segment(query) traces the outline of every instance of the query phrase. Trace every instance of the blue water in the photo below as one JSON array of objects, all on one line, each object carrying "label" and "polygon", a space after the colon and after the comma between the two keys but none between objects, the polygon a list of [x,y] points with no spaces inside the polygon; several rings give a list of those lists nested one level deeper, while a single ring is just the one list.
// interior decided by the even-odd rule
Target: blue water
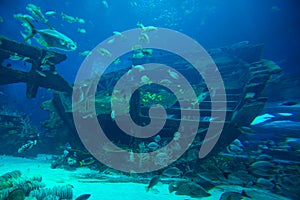
[{"label": "blue water", "polygon": [[[144,1],[140,0],[132,1],[108,1],[108,9],[103,5],[101,1],[82,1],[78,0],[61,2],[48,0],[40,1],[2,0],[0,4],[0,12],[4,22],[0,23],[0,34],[9,37],[18,41],[23,41],[20,32],[23,28],[20,22],[13,18],[13,14],[20,13],[27,13],[25,8],[27,3],[32,3],[40,6],[43,12],[50,11],[56,11],[56,15],[47,17],[50,23],[58,30],[72,38],[78,45],[78,49],[73,52],[67,52],[68,59],[56,67],[57,71],[65,77],[69,82],[73,82],[77,71],[84,57],[78,56],[78,52],[92,49],[99,43],[105,39],[113,35],[113,31],[123,31],[137,27],[137,22],[141,22],[145,25],[150,25],[173,29],[186,34],[196,40],[207,49],[227,45],[246,40],[255,43],[265,43],[264,57],[278,62],[285,71],[291,73],[299,72],[299,62],[298,58],[300,42],[299,36],[300,34],[299,24],[300,20],[299,3],[297,0],[284,1],[276,0],[257,1],[247,0],[238,1],[234,0],[224,1],[219,0],[207,1],[199,1],[195,0],[189,1],[168,1],[158,0]],[[13,88],[8,91],[13,97],[16,108],[21,104],[22,109],[30,110],[40,114],[38,110],[30,106],[34,104],[41,98],[46,98],[50,96],[41,89],[36,100],[26,100],[23,93],[24,89],[22,84],[17,86],[6,86]],[[86,22],[85,24],[73,23],[72,24],[62,20],[60,16],[61,11],[71,16],[83,18]],[[77,32],[77,28],[84,28],[87,32],[84,34]],[[136,2],[136,6],[130,4],[130,2]],[[24,103],[31,105],[23,107]],[[40,28],[46,28],[42,24]],[[17,94],[13,90],[19,90]],[[39,46],[36,42],[32,44]]]}]

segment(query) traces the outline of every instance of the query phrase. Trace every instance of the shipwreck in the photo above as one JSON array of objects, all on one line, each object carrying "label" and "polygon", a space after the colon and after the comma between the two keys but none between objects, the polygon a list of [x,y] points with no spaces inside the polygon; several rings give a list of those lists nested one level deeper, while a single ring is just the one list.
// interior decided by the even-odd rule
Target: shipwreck
[{"label": "shipwreck", "polygon": [[[54,89],[53,99],[42,103],[41,108],[50,112],[50,118],[42,124],[46,130],[53,133],[59,140],[61,144],[70,143],[72,147],[81,152],[88,154],[77,135],[72,113],[77,112],[83,112],[89,117],[91,107],[96,107],[96,116],[104,131],[109,131],[109,137],[113,142],[126,149],[133,149],[138,153],[142,142],[147,146],[154,138],[143,140],[126,135],[117,126],[112,116],[111,103],[111,95],[118,78],[130,70],[131,66],[121,68],[104,74],[98,84],[95,98],[90,98],[89,89],[86,82],[81,85],[72,86],[63,79],[55,70],[55,65],[66,59],[64,54],[34,47],[11,40],[1,36],[0,51],[0,59],[1,63],[13,55],[19,55],[32,65],[29,73],[0,65],[0,85],[23,82],[27,85],[27,98],[34,98],[39,87]],[[223,130],[217,143],[207,157],[214,155],[223,149],[242,134],[251,131],[248,127],[255,118],[263,109],[267,101],[267,97],[262,93],[274,75],[282,72],[281,68],[272,61],[262,58],[263,44],[240,43],[207,51],[209,52],[220,72],[226,89],[226,116]],[[199,160],[198,153],[211,120],[211,100],[210,95],[202,95],[199,109],[193,112],[200,112],[200,119],[181,119],[180,107],[174,95],[169,90],[156,85],[150,87],[141,87],[134,93],[130,102],[130,116],[135,123],[142,126],[150,122],[149,109],[153,104],[162,104],[166,110],[167,116],[166,122],[162,130],[158,133],[165,142],[162,146],[172,139],[178,128],[180,120],[195,121],[199,123],[199,128],[193,142],[185,153],[176,163],[181,163]],[[132,65],[141,65],[145,63],[165,63],[185,75],[192,77],[194,72],[190,64],[186,61],[173,55],[165,54],[160,54],[141,58],[132,58]],[[190,82],[197,95],[206,94],[208,89],[202,79]],[[85,98],[72,103],[72,92],[79,89],[83,92]],[[40,67],[45,65],[49,66],[46,71]],[[9,116],[1,116],[1,120],[5,118],[9,121]],[[5,127],[0,127],[1,132],[6,131]]]}]

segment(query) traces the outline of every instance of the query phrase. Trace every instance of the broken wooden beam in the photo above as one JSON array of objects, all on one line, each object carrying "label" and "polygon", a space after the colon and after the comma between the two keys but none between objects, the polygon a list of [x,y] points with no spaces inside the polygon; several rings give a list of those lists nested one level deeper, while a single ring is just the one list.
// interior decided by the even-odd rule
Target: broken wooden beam
[{"label": "broken wooden beam", "polygon": [[[34,98],[36,95],[39,87],[43,87],[49,89],[53,89],[58,91],[67,92],[72,92],[72,88],[68,82],[61,76],[55,71],[55,65],[65,60],[67,55],[56,52],[31,46],[30,45],[11,40],[0,35],[0,61],[1,63],[6,59],[10,58],[10,56],[18,56],[22,59],[26,58],[26,62],[31,63],[31,69],[27,72],[11,68],[0,66],[0,85],[21,82],[26,82],[26,96],[29,98]],[[49,69],[45,70],[42,69],[41,65],[47,65]]]}]

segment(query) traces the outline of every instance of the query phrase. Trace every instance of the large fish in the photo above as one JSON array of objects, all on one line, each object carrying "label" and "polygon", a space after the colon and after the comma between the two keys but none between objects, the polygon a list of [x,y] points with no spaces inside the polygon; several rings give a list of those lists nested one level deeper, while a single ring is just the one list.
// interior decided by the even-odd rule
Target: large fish
[{"label": "large fish", "polygon": [[77,49],[77,46],[75,42],[71,39],[65,35],[57,31],[53,28],[38,30],[34,28],[33,24],[29,21],[25,19],[24,20],[27,25],[28,23],[28,35],[23,38],[26,42],[28,39],[33,38],[41,45],[50,48],[54,48],[66,51],[73,51]]}]

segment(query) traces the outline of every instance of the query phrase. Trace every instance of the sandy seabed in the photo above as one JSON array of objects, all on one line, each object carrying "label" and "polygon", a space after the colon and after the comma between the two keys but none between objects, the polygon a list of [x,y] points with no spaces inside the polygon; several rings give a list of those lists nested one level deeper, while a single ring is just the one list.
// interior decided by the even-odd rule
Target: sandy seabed
[{"label": "sandy seabed", "polygon": [[[74,199],[82,194],[91,194],[90,200],[132,200],[136,199],[149,200],[184,200],[201,199],[199,198],[192,198],[188,196],[179,196],[172,193],[170,194],[168,190],[168,185],[160,183],[155,186],[153,190],[146,192],[145,188],[148,184],[143,184],[130,182],[126,183],[122,182],[118,183],[100,182],[94,179],[79,179],[84,174],[91,174],[90,178],[94,174],[99,174],[99,172],[90,169],[86,167],[77,168],[75,171],[69,171],[62,169],[51,169],[49,159],[53,156],[49,155],[39,155],[36,159],[31,159],[8,156],[0,156],[0,175],[15,170],[19,170],[22,172],[22,176],[29,177],[41,175],[46,186],[50,188],[54,186],[70,184],[73,186]],[[267,196],[269,200],[284,200],[289,199],[274,194],[268,191],[250,188],[243,188],[239,186],[220,185],[208,191],[212,196],[200,198],[207,200],[219,200],[222,193],[228,191],[241,191],[244,189],[252,198],[257,200],[261,199],[265,200]]]}]

